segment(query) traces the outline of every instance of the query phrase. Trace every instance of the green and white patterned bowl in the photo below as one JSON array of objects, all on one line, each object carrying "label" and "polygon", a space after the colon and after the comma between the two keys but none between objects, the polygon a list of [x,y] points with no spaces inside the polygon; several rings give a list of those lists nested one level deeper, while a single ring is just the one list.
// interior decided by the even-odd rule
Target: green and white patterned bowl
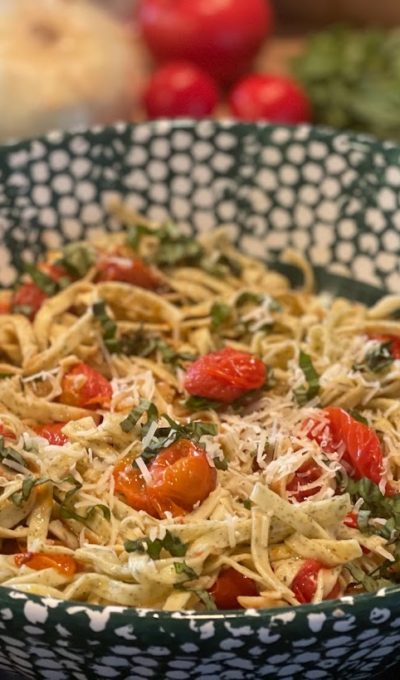
[{"label": "green and white patterned bowl", "polygon": [[[109,200],[121,195],[130,206],[158,219],[170,215],[186,230],[203,232],[221,224],[230,224],[233,237],[245,252],[274,261],[288,245],[305,252],[316,268],[320,286],[369,303],[379,298],[379,289],[400,292],[400,147],[362,137],[302,126],[297,128],[204,121],[198,123],[161,121],[133,126],[124,124],[66,134],[55,132],[44,138],[3,147],[0,151],[0,285],[12,285],[21,262],[40,254],[44,249],[95,234],[100,228],[115,229],[119,226],[106,214]],[[326,678],[365,678],[400,661],[400,586],[373,594],[292,609],[206,613],[171,613],[96,606],[36,597],[0,588],[0,669],[14,671],[21,677],[57,680],[109,678],[132,680],[242,680],[264,678],[322,680]]]}]

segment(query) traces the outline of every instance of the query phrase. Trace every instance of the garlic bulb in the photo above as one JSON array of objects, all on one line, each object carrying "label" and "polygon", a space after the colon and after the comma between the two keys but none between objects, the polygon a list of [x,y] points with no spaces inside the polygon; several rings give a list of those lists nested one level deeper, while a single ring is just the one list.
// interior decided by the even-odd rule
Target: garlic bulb
[{"label": "garlic bulb", "polygon": [[13,137],[19,137],[42,133],[54,127],[63,128],[78,124],[88,124],[126,117],[132,109],[135,96],[134,61],[134,46],[126,29],[106,12],[83,0],[0,0],[0,100],[3,104],[0,119],[0,141]]}]

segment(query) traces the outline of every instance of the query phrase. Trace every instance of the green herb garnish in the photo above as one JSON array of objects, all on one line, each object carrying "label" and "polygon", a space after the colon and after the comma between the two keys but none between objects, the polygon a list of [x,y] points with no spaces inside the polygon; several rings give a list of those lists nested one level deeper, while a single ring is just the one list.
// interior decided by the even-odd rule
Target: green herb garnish
[{"label": "green herb garnish", "polygon": [[213,459],[213,463],[214,463],[216,469],[220,470],[225,471],[228,469],[228,463],[226,459],[221,457],[217,457]]},{"label": "green herb garnish", "polygon": [[263,301],[264,297],[262,294],[249,291],[244,291],[236,298],[235,305],[236,307],[240,307],[249,304],[260,305]]},{"label": "green herb garnish", "polygon": [[139,403],[120,424],[121,429],[126,433],[132,431],[135,426],[143,414],[147,413],[147,423],[158,419],[158,411],[156,406],[152,403],[147,400],[142,399]]},{"label": "green herb garnish", "polygon": [[392,585],[390,581],[385,579],[376,578],[370,574],[368,574],[359,566],[351,562],[345,565],[346,568],[350,573],[356,582],[363,586],[364,589],[368,592],[376,592],[379,588],[386,587]]},{"label": "green herb garnish", "polygon": [[310,356],[302,351],[300,351],[299,361],[299,365],[302,370],[306,380],[307,386],[299,389],[294,392],[295,397],[299,405],[303,405],[318,395],[320,387],[319,382],[319,377],[314,367]]},{"label": "green herb garnish", "polygon": [[58,292],[59,286],[56,282],[43,272],[35,265],[30,263],[25,263],[24,269],[30,276],[33,282],[45,293],[50,296],[51,296]]},{"label": "green herb garnish", "polygon": [[124,546],[127,553],[133,552],[146,553],[154,560],[160,559],[162,549],[166,550],[172,557],[182,557],[187,553],[188,546],[181,541],[179,537],[175,536],[167,530],[163,539],[158,539],[152,540],[147,537],[139,539],[125,541]]},{"label": "green herb garnish", "polygon": [[0,436],[0,460],[1,464],[6,465],[8,461],[12,461],[22,466],[25,467],[25,461],[19,452],[11,447],[5,446],[5,441],[3,436]]},{"label": "green herb garnish", "polygon": [[390,350],[391,342],[387,342],[385,343],[381,343],[374,349],[367,353],[363,363],[354,366],[354,370],[368,370],[372,372],[377,373],[384,371],[391,366],[394,360]]},{"label": "green herb garnish", "polygon": [[20,305],[16,304],[18,305],[13,305],[13,306],[12,310],[14,314],[20,314],[29,318],[32,316],[34,310],[33,309],[30,305],[22,304],[24,305]]},{"label": "green herb garnish", "polygon": [[190,410],[194,411],[198,411],[210,409],[217,409],[223,405],[223,403],[218,401],[208,399],[204,397],[200,397],[192,395],[184,402],[185,407],[186,407]]},{"label": "green herb garnish", "polygon": [[93,304],[92,310],[94,315],[101,325],[103,342],[110,353],[118,353],[122,350],[120,344],[116,336],[117,334],[117,323],[107,314],[106,305],[103,300]]},{"label": "green herb garnish", "polygon": [[211,321],[211,327],[214,331],[219,329],[223,325],[230,319],[232,315],[232,311],[230,306],[224,303],[215,302],[212,306],[210,311]]},{"label": "green herb garnish", "polygon": [[21,491],[13,493],[10,497],[12,501],[16,506],[21,507],[29,498],[34,487],[52,481],[47,478],[36,478],[29,476],[23,480]]},{"label": "green herb garnish", "polygon": [[96,504],[89,508],[88,512],[84,516],[77,513],[69,507],[61,505],[59,510],[60,512],[60,516],[65,519],[72,519],[81,523],[88,527],[90,520],[92,520],[94,515],[96,511],[100,511],[103,515],[104,518],[109,522],[111,518],[111,513],[109,507],[102,504]]},{"label": "green herb garnish", "polygon": [[121,335],[119,343],[120,347],[120,353],[128,356],[135,355],[133,356],[147,357],[157,350],[159,339],[157,336],[151,335],[146,333],[142,326],[138,330]]},{"label": "green herb garnish", "polygon": [[85,275],[94,264],[96,260],[96,253],[86,242],[77,242],[75,243],[70,243],[63,247],[61,259],[56,262],[61,265],[72,275],[81,279]]},{"label": "green herb garnish", "polygon": [[181,561],[183,562],[175,562],[174,565],[175,570],[177,575],[182,576],[180,575],[184,575],[188,578],[185,580],[193,580],[198,578],[198,576],[196,572],[188,565],[187,565],[185,561]]},{"label": "green herb garnish", "polygon": [[362,424],[368,425],[368,422],[366,418],[356,410],[354,409],[347,409],[347,411],[351,417],[359,422],[364,423]]}]

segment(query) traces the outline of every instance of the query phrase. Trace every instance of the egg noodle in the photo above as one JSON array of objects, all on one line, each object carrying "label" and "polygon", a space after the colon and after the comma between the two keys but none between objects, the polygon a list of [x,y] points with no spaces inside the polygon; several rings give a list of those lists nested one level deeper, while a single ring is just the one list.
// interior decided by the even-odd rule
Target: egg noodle
[{"label": "egg noodle", "polygon": [[[234,249],[224,228],[192,239],[171,224],[156,224],[119,206],[115,212],[124,229],[48,253],[46,263],[28,266],[15,291],[0,291],[0,539],[0,584],[10,589],[68,600],[172,610],[216,608],[215,583],[228,569],[250,579],[254,592],[237,590],[238,606],[255,608],[284,606],[377,589],[395,582],[400,566],[396,540],[400,523],[400,319],[400,296],[387,296],[372,307],[313,291],[313,271],[299,255],[289,251],[284,257],[303,271],[304,287],[294,290],[286,278]],[[152,482],[152,465],[159,455],[182,439],[193,441],[197,451],[204,451],[215,481],[210,492],[189,507],[148,513],[116,487],[117,469],[122,470],[129,490],[129,474],[140,480],[143,496]],[[258,356],[266,366],[266,381],[260,389],[248,391],[228,404],[186,392],[185,375],[197,358],[226,347]],[[101,403],[100,389],[89,404],[65,396],[65,375],[78,366],[73,382],[78,394],[89,378],[78,370],[83,364],[100,373],[111,387],[109,401]],[[134,257],[141,260],[152,277],[136,285],[116,278]],[[44,293],[38,311],[18,297],[18,287],[28,284]],[[351,435],[328,441],[333,411],[345,418]],[[372,442],[383,455],[374,472],[356,462],[369,459]],[[46,438],[46,425],[59,422],[62,441]],[[197,481],[187,476],[189,498],[195,497]]]}]

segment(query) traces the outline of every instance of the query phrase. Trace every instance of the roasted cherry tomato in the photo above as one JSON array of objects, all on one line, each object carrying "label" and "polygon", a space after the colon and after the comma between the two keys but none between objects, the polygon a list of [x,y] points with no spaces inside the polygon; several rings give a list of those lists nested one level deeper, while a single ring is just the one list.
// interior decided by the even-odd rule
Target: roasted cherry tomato
[{"label": "roasted cherry tomato", "polygon": [[212,114],[218,101],[218,94],[217,87],[212,78],[201,69],[188,62],[171,62],[160,67],[152,76],[145,91],[143,100],[147,115],[151,118],[168,117],[185,117],[200,118]]},{"label": "roasted cherry tomato", "polygon": [[347,527],[352,528],[358,528],[358,526],[357,513],[353,512],[349,512],[345,517],[343,521],[343,522]]},{"label": "roasted cherry tomato", "polygon": [[11,299],[9,294],[5,292],[0,292],[0,314],[9,314],[11,311]]},{"label": "roasted cherry tomato", "polygon": [[366,477],[376,484],[380,482],[383,470],[383,455],[381,445],[378,437],[375,431],[367,425],[356,420],[348,413],[344,410],[338,407],[327,407],[325,410],[329,417],[332,439],[338,449],[342,444],[345,450],[344,451],[343,459],[352,465],[354,479],[359,479]]},{"label": "roasted cherry tomato", "polygon": [[150,472],[152,477],[151,490],[154,500],[162,506],[165,501],[171,501],[186,512],[190,512],[198,502],[203,502],[215,488],[217,483],[217,473],[215,468],[210,466],[205,450],[201,447],[186,439],[181,439],[159,453],[150,467]]},{"label": "roasted cherry tomato", "polygon": [[232,112],[236,117],[246,121],[265,120],[271,122],[293,124],[311,121],[311,104],[305,92],[300,85],[292,79],[285,76],[268,74],[253,74],[245,77],[234,86],[229,99]]},{"label": "roasted cherry tomato", "polygon": [[369,335],[370,339],[376,340],[382,343],[389,343],[389,350],[391,355],[395,360],[400,358],[400,337],[392,335]]},{"label": "roasted cherry tomato", "polygon": [[37,434],[44,438],[48,440],[49,444],[63,446],[68,440],[67,436],[63,434],[62,429],[67,423],[62,422],[60,423],[50,423],[34,426],[33,429]]},{"label": "roasted cherry tomato", "polygon": [[38,264],[38,269],[45,274],[55,282],[58,283],[62,279],[71,280],[71,276],[62,266],[46,262],[42,262]]},{"label": "roasted cherry tomato", "polygon": [[183,515],[191,511],[196,504],[203,502],[215,488],[217,481],[217,471],[209,465],[206,453],[202,448],[187,440],[179,440],[160,452],[148,469],[151,476],[151,482],[146,483],[139,469],[133,466],[131,459],[122,461],[114,468],[115,491],[124,495],[127,503],[137,510],[143,510],[153,516],[163,518],[167,510],[175,516]]},{"label": "roasted cherry tomato", "polygon": [[104,282],[105,281],[115,281],[128,283],[145,289],[156,290],[162,286],[162,280],[158,272],[152,267],[146,264],[138,257],[128,258],[110,255],[99,260],[97,267],[96,281]]},{"label": "roasted cherry tomato", "polygon": [[209,590],[218,609],[236,609],[241,607],[237,598],[240,596],[256,596],[259,594],[255,581],[243,575],[233,568],[228,568],[221,572],[213,585]]},{"label": "roasted cherry tomato", "polygon": [[205,69],[216,78],[225,81],[232,81],[247,70],[272,27],[273,15],[271,3],[267,0],[169,0],[141,0],[138,4],[138,23],[147,46],[156,58],[162,61],[180,59],[187,60]]},{"label": "roasted cherry tomato", "polygon": [[54,568],[60,573],[68,577],[74,576],[78,565],[74,558],[68,555],[62,554],[48,554],[40,552],[36,553],[27,552],[18,554],[14,558],[17,566],[20,567],[25,564],[30,568],[34,570],[40,570],[48,568]]},{"label": "roasted cherry tomato", "polygon": [[321,475],[321,469],[317,463],[313,460],[310,460],[305,463],[295,472],[293,477],[286,487],[291,497],[295,498],[297,502],[301,502],[317,493],[321,487],[317,486],[310,489],[302,489],[299,487],[313,482],[319,479]]},{"label": "roasted cherry tomato", "polygon": [[62,389],[62,393],[59,398],[62,403],[81,408],[108,408],[112,397],[112,389],[108,380],[96,370],[84,363],[77,363],[68,372],[64,374],[61,385]]},{"label": "roasted cherry tomato", "polygon": [[47,294],[33,282],[28,282],[22,284],[14,293],[12,304],[12,308],[15,313],[22,312],[32,321],[40,308],[48,298]]},{"label": "roasted cherry tomato", "polygon": [[318,573],[323,566],[319,561],[310,559],[305,561],[294,578],[291,585],[291,589],[299,602],[302,604],[311,602],[315,594],[317,586],[317,579]]},{"label": "roasted cherry tomato", "polygon": [[192,395],[198,396],[227,403],[231,403],[249,391],[261,388],[265,382],[267,369],[264,363],[257,357],[249,353],[236,350],[226,346],[224,349],[202,356],[198,359],[188,368],[185,381],[185,388]]}]

